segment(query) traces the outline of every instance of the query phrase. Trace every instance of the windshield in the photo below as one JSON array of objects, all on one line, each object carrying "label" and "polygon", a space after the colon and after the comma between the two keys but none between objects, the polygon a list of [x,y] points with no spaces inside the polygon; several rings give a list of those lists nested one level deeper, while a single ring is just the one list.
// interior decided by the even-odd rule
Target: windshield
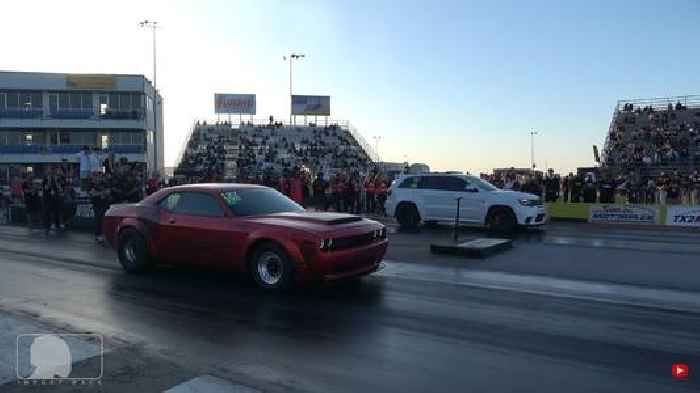
[{"label": "windshield", "polygon": [[243,189],[232,191],[226,191],[221,193],[222,197],[235,216],[250,216],[289,212],[299,212],[304,211],[304,208],[274,189],[264,188],[252,188],[248,189]]},{"label": "windshield", "polygon": [[499,189],[487,181],[486,181],[476,177],[469,177],[469,182],[478,188],[479,190],[484,191],[495,191]]}]

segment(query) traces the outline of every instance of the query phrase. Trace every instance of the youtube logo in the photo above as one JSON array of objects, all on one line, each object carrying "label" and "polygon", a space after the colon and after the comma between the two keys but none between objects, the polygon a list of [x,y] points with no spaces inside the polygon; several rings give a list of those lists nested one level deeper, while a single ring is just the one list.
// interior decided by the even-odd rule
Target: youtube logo
[{"label": "youtube logo", "polygon": [[672,377],[675,379],[680,380],[684,380],[688,379],[689,373],[689,368],[687,364],[682,364],[678,363],[680,364],[673,364],[672,367]]}]

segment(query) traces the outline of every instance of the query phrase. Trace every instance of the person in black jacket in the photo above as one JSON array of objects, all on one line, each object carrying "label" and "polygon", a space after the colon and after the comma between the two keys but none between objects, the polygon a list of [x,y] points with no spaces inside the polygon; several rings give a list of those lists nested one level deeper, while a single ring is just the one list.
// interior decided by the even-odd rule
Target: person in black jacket
[{"label": "person in black jacket", "polygon": [[49,167],[47,173],[42,182],[41,190],[44,218],[45,229],[48,234],[53,223],[57,231],[62,230],[61,220],[61,216],[63,208],[63,201],[65,182],[60,172],[55,167]]},{"label": "person in black jacket", "polygon": [[102,224],[103,222],[104,216],[110,205],[112,190],[110,182],[109,175],[104,175],[100,172],[93,174],[90,180],[88,193],[93,207],[95,222],[95,228],[94,232],[96,242],[103,242]]}]

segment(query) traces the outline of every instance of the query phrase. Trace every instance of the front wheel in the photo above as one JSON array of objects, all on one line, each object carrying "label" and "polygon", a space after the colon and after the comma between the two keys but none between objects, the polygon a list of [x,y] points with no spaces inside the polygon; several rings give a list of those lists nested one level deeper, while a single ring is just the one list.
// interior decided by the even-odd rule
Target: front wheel
[{"label": "front wheel", "polygon": [[417,210],[415,205],[409,204],[404,204],[399,206],[397,214],[397,220],[401,228],[404,229],[413,230],[417,228],[420,222],[420,216]]},{"label": "front wheel", "polygon": [[151,264],[146,245],[146,241],[142,235],[133,229],[126,229],[120,234],[118,248],[118,257],[121,264],[128,273],[138,273],[146,270]]},{"label": "front wheel", "polygon": [[280,247],[271,243],[265,244],[257,248],[252,258],[250,268],[251,273],[257,285],[265,290],[274,291],[280,291],[288,289],[292,286],[293,280],[293,267],[286,254]]},{"label": "front wheel", "polygon": [[495,208],[490,213],[487,220],[487,225],[490,232],[498,234],[505,234],[509,235],[515,232],[517,225],[517,220],[513,212],[508,208]]}]

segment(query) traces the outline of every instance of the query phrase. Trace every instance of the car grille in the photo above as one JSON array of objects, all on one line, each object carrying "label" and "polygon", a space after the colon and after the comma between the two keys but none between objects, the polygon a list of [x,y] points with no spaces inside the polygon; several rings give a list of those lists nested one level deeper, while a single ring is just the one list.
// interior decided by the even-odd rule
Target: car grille
[{"label": "car grille", "polygon": [[362,260],[357,260],[350,263],[334,265],[333,268],[333,273],[340,274],[367,267],[375,264],[375,260],[371,259],[360,259]]},{"label": "car grille", "polygon": [[359,247],[371,244],[374,240],[374,232],[370,232],[364,234],[346,237],[337,238],[333,239],[333,250],[341,250]]}]

